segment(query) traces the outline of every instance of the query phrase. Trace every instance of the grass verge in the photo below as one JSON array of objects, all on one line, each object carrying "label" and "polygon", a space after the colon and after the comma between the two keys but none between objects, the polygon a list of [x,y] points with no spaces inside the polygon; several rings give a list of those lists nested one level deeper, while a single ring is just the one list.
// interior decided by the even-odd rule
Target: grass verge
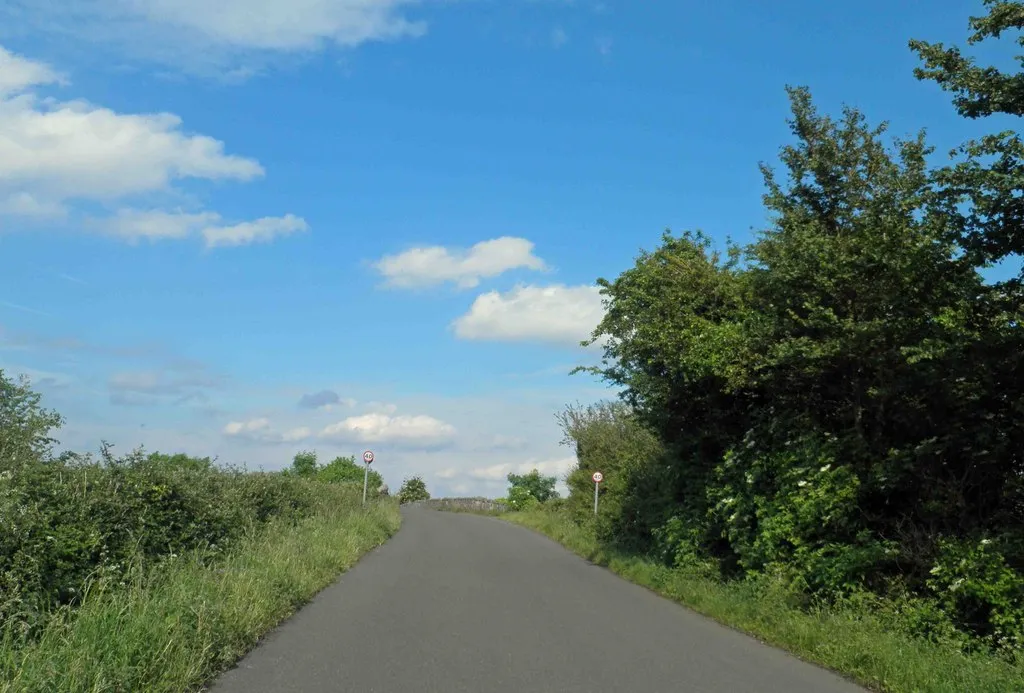
[{"label": "grass verge", "polygon": [[967,656],[958,651],[888,629],[878,616],[853,609],[833,608],[808,612],[791,607],[782,596],[752,582],[725,582],[666,567],[640,557],[621,554],[603,548],[588,529],[575,524],[560,514],[542,511],[505,513],[501,518],[543,534],[592,562],[607,567],[622,577],[680,603],[719,622],[844,675],[873,690],[894,693],[1006,693],[1024,690],[1024,669],[992,656]]},{"label": "grass verge", "polygon": [[70,693],[139,691],[176,693],[197,690],[251,649],[261,637],[348,569],[366,552],[383,543],[400,525],[398,506],[394,501],[382,501],[363,511],[357,503],[325,504],[314,515],[296,523],[274,522],[257,535],[244,540],[212,564],[181,558],[120,585],[94,586],[79,609],[56,612],[39,640],[18,648],[9,637],[0,643],[0,690],[5,693],[54,692]]}]

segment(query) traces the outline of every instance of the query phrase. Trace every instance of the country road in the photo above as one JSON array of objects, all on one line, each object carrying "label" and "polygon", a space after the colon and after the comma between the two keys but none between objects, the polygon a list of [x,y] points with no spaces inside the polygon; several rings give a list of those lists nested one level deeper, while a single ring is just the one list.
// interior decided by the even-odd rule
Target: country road
[{"label": "country road", "polygon": [[853,693],[862,689],[833,675],[712,622],[585,561],[539,534],[492,518],[412,507],[404,509],[404,526],[393,539],[369,555],[281,627],[210,688],[215,693],[357,692],[362,693],[680,693]]}]

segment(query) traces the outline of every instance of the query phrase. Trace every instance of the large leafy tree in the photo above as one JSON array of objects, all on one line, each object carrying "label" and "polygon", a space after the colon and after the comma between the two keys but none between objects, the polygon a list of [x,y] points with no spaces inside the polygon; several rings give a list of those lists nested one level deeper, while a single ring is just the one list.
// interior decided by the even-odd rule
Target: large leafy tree
[{"label": "large leafy tree", "polygon": [[[943,209],[966,252],[966,260],[980,266],[1002,261],[1018,262],[1018,275],[986,288],[983,305],[990,327],[976,338],[963,355],[970,363],[976,385],[962,403],[974,411],[975,443],[982,458],[975,457],[979,466],[970,476],[985,484],[993,473],[1003,480],[995,486],[1000,493],[997,516],[1005,535],[1024,532],[1024,499],[1020,487],[1024,469],[1024,332],[1021,328],[1024,311],[1024,264],[1019,264],[1024,250],[1024,146],[1019,133],[1019,118],[1024,115],[1024,70],[1004,70],[992,65],[982,65],[956,48],[914,39],[909,44],[923,62],[914,72],[920,80],[932,81],[953,95],[953,105],[961,116],[1010,126],[967,142],[950,154],[954,162],[937,170],[933,175],[942,197]],[[1024,2],[1017,0],[982,0],[987,13],[969,18],[968,46],[997,40],[1016,32],[1016,44],[1024,47]],[[1024,548],[1018,548],[1016,566],[1024,570]],[[1016,55],[1014,62],[1024,69],[1024,55]]]}]

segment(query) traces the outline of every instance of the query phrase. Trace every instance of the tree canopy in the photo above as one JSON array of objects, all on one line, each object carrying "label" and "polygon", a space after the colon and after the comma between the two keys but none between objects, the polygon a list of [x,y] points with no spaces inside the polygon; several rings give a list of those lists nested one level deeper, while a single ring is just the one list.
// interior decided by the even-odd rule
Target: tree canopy
[{"label": "tree canopy", "polygon": [[[789,87],[791,140],[781,150],[777,166],[761,164],[769,223],[749,245],[718,247],[701,231],[668,232],[616,279],[598,279],[607,310],[588,343],[602,345],[602,364],[588,369],[621,391],[621,401],[567,409],[558,418],[580,464],[568,476],[570,510],[582,521],[592,521],[592,471],[606,474],[597,531],[604,540],[659,553],[672,562],[695,556],[715,562],[726,576],[775,575],[799,592],[828,598],[864,590],[913,594],[939,604],[954,626],[1004,650],[1024,643],[1024,387],[1021,277],[999,282],[985,281],[982,270],[1024,252],[1024,149],[1016,132],[1008,130],[963,144],[948,165],[932,165],[925,134],[899,140],[852,106],[833,116],[819,112],[808,88]],[[923,63],[916,75],[954,93],[954,107],[966,118],[1024,115],[1024,73],[1008,74],[976,64],[953,47],[910,41]],[[988,16],[971,19],[971,44],[1023,26],[1024,3],[987,0]]]}]

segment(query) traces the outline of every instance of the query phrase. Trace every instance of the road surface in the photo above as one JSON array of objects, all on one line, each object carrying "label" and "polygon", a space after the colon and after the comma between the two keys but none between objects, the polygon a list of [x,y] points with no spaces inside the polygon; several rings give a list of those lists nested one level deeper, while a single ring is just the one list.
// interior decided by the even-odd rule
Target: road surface
[{"label": "road surface", "polygon": [[399,534],[365,558],[270,635],[235,668],[222,676],[211,686],[212,693],[316,693],[325,692],[384,693],[855,693],[863,690],[838,677],[706,619],[583,560],[543,536],[493,518],[407,507]]}]

